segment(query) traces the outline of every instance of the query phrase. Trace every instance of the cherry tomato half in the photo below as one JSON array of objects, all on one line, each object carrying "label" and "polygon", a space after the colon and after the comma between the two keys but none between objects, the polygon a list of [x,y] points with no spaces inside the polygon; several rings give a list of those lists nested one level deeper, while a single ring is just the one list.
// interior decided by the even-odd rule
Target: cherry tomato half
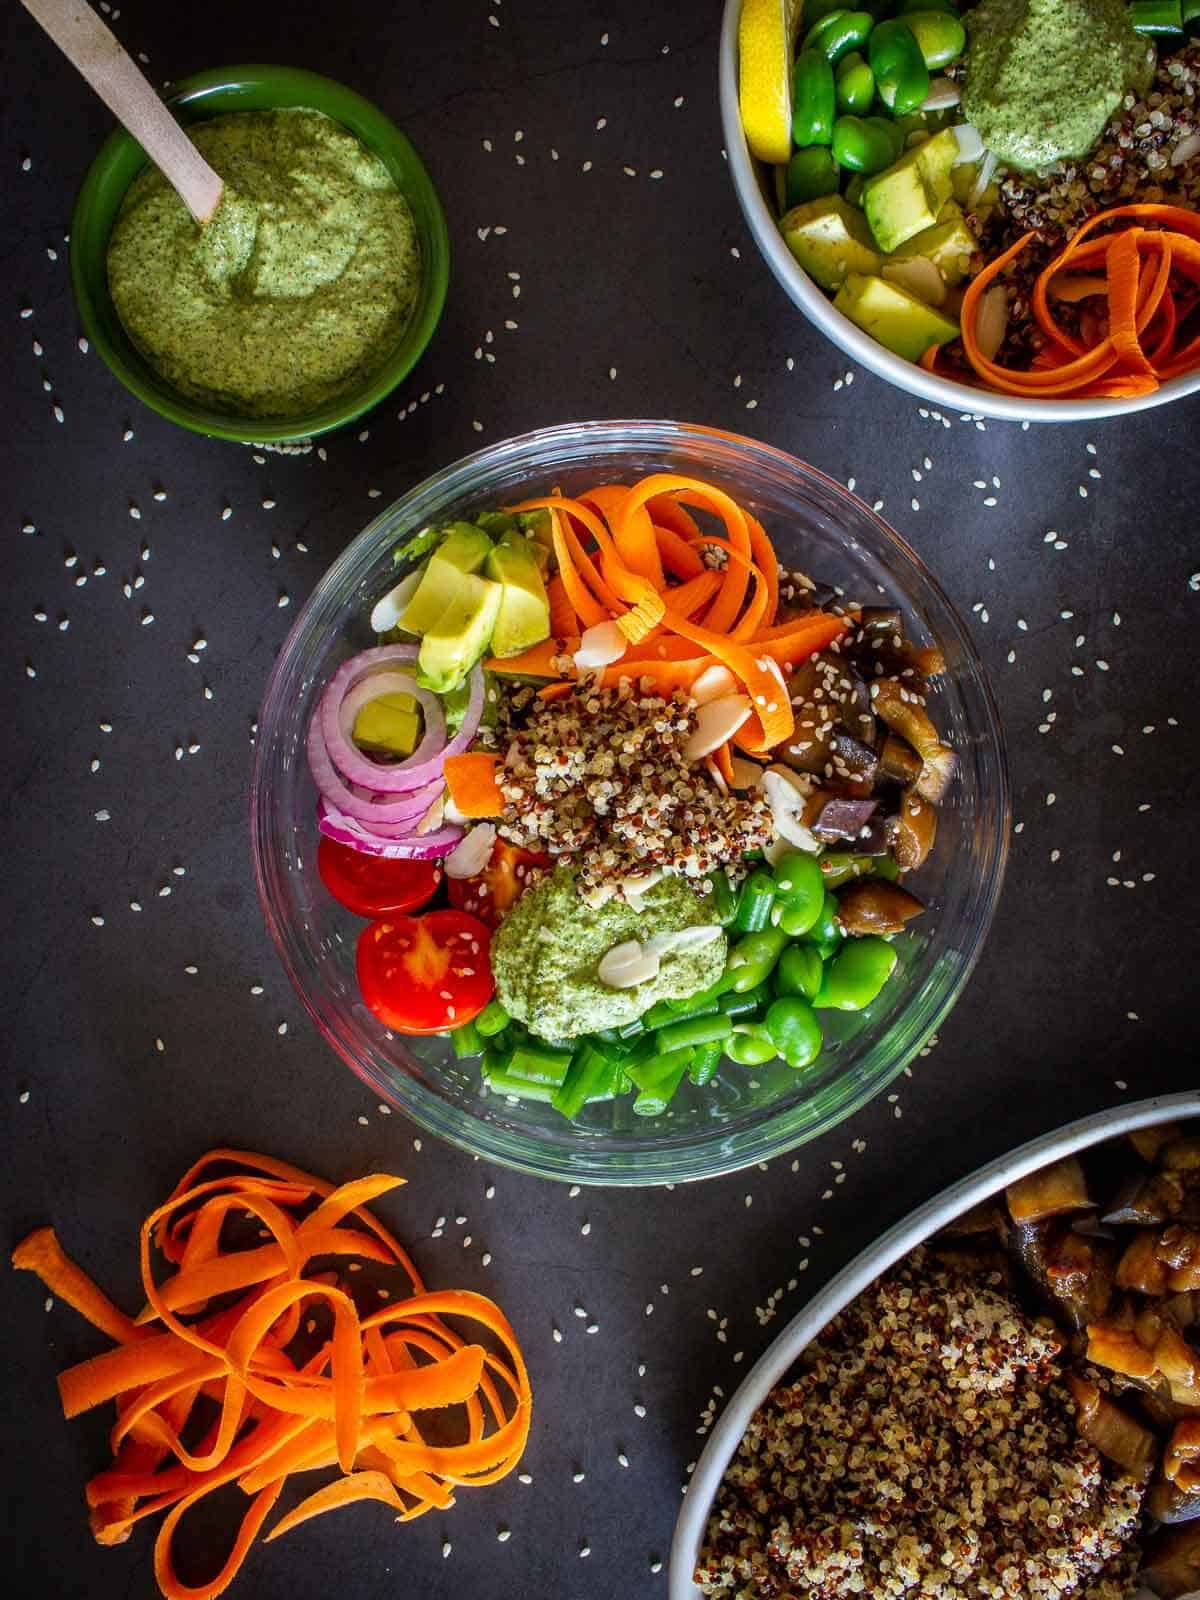
[{"label": "cherry tomato half", "polygon": [[495,987],[488,951],[491,934],[480,920],[457,910],[441,910],[414,917],[398,916],[372,922],[359,937],[356,962],[358,979],[364,1002],[385,1026],[403,1034],[428,1034],[455,1028],[475,1018],[491,998]]},{"label": "cherry tomato half", "polygon": [[447,893],[452,905],[476,917],[494,929],[532,881],[529,876],[530,868],[548,868],[551,864],[549,856],[520,848],[498,837],[495,841],[489,861],[482,873],[467,879],[447,878]]},{"label": "cherry tomato half", "polygon": [[419,909],[431,899],[441,882],[443,871],[437,862],[374,857],[322,836],[318,849],[318,872],[328,892],[354,914],[370,919]]}]

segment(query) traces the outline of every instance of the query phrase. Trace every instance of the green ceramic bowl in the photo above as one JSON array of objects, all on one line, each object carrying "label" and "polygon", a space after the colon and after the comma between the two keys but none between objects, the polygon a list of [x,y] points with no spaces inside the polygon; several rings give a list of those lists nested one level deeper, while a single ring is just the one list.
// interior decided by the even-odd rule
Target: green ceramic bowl
[{"label": "green ceramic bowl", "polygon": [[137,397],[169,420],[203,434],[237,441],[270,443],[306,439],[346,424],[378,404],[408,374],[426,348],[442,312],[449,278],[449,241],[442,209],[427,171],[406,136],[376,107],[341,84],[305,70],[273,65],[246,65],[211,70],[179,82],[166,102],[183,124],[230,112],[300,107],[321,111],[345,127],[380,158],[407,201],[415,222],[422,258],[422,282],[417,301],[398,345],[362,388],[310,414],[278,420],[241,418],[207,408],[171,388],[145,361],[124,331],[109,294],[106,261],[110,232],[130,184],[147,163],[144,150],[120,128],[105,142],[85,178],[72,217],[70,255],[72,283],[84,331],[117,378]]}]

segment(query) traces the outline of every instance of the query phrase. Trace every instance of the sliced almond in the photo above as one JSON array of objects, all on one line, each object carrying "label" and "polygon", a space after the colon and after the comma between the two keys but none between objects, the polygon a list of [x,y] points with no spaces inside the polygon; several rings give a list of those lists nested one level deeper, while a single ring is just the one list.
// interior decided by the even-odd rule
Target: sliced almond
[{"label": "sliced almond", "polygon": [[692,686],[690,698],[698,705],[704,705],[714,700],[726,697],[736,692],[737,681],[729,669],[719,664],[714,664],[705,669],[697,678]]},{"label": "sliced almond", "polygon": [[488,864],[496,838],[496,828],[491,822],[483,822],[469,830],[445,859],[443,868],[449,878],[466,879],[479,875]]},{"label": "sliced almond", "polygon": [[685,757],[691,761],[698,761],[728,741],[748,719],[752,711],[751,699],[743,695],[730,695],[710,701],[698,709],[697,725],[685,748]]},{"label": "sliced almond", "polygon": [[732,756],[731,761],[733,780],[732,787],[736,790],[745,790],[754,787],[760,780],[763,770],[761,766],[754,762],[738,756]]},{"label": "sliced almond", "polygon": [[821,845],[802,820],[809,787],[796,782],[802,776],[782,767],[772,767],[763,772],[762,789],[770,807],[777,836],[789,845],[817,855]]},{"label": "sliced almond", "polygon": [[940,111],[949,109],[959,104],[961,99],[961,91],[955,80],[942,76],[931,79],[928,94],[919,109],[924,112]]},{"label": "sliced almond", "polygon": [[653,979],[659,973],[660,959],[656,951],[648,950],[635,940],[629,940],[614,946],[607,951],[598,964],[597,974],[601,982],[610,988],[625,989]]},{"label": "sliced almond", "polygon": [[1007,292],[1004,286],[997,284],[985,291],[980,304],[976,333],[976,338],[981,354],[988,360],[993,360],[1002,345],[1007,331],[1009,310]]},{"label": "sliced almond", "polygon": [[577,671],[595,670],[615,663],[625,655],[628,643],[625,635],[615,621],[605,621],[591,626],[583,633],[579,648],[572,657]]},{"label": "sliced almond", "polygon": [[384,634],[396,627],[423,575],[423,568],[412,571],[377,602],[371,613],[370,626],[375,633]]}]

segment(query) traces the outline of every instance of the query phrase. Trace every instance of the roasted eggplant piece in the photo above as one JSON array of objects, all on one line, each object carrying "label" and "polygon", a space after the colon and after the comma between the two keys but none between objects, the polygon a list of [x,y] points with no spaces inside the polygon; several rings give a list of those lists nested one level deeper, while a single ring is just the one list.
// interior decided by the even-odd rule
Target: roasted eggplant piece
[{"label": "roasted eggplant piece", "polygon": [[1134,1328],[1123,1329],[1112,1321],[1089,1323],[1086,1359],[1095,1365],[1135,1380],[1150,1381],[1156,1377],[1158,1369],[1154,1351],[1141,1343]]},{"label": "roasted eggplant piece", "polygon": [[980,1202],[946,1225],[942,1230],[941,1237],[954,1238],[992,1234],[1002,1239],[1006,1238],[1008,1233],[1008,1220],[1001,1206],[994,1198]]},{"label": "roasted eggplant piece", "polygon": [[778,753],[782,760],[797,770],[823,776],[832,764],[832,742],[835,729],[840,726],[850,735],[865,744],[874,742],[876,724],[867,687],[851,661],[827,651],[820,651],[797,667],[788,680],[788,693],[794,707],[795,727],[791,740]]},{"label": "roasted eggplant piece", "polygon": [[913,789],[904,796],[893,824],[893,850],[896,862],[902,871],[916,871],[927,858],[936,838],[938,815],[936,807]]},{"label": "roasted eggplant piece", "polygon": [[1151,1484],[1146,1496],[1145,1510],[1157,1522],[1170,1526],[1200,1522],[1200,1490],[1187,1491],[1161,1477]]},{"label": "roasted eggplant piece", "polygon": [[1187,1293],[1200,1290],[1200,1231],[1175,1224],[1162,1231],[1156,1250],[1157,1257],[1167,1271],[1166,1290],[1173,1293]]},{"label": "roasted eggplant piece", "polygon": [[833,778],[846,784],[856,797],[867,796],[872,792],[878,769],[878,757],[872,745],[846,731],[840,724],[833,729],[829,742],[829,758],[833,768]]},{"label": "roasted eggplant piece", "polygon": [[1200,1174],[1200,1138],[1193,1137],[1175,1139],[1168,1144],[1162,1154],[1161,1164],[1167,1170]]},{"label": "roasted eggplant piece", "polygon": [[922,771],[921,759],[908,743],[897,735],[889,732],[885,739],[879,755],[878,773],[879,777],[908,788],[915,784]]},{"label": "roasted eggplant piece", "polygon": [[822,841],[843,840],[856,841],[867,827],[878,807],[878,801],[830,797],[826,801],[812,826],[812,833]]},{"label": "roasted eggplant piece", "polygon": [[1103,1222],[1116,1225],[1162,1225],[1176,1218],[1182,1209],[1184,1194],[1182,1182],[1172,1174],[1159,1173],[1133,1176],[1122,1185],[1108,1210],[1103,1215]]},{"label": "roasted eggplant piece", "polygon": [[1156,1232],[1145,1229],[1135,1234],[1123,1253],[1117,1270],[1116,1281],[1120,1288],[1159,1298],[1167,1293],[1167,1266],[1158,1258],[1158,1236]]},{"label": "roasted eggplant piece", "polygon": [[1148,1482],[1154,1473],[1158,1446],[1154,1434],[1106,1397],[1097,1385],[1071,1372],[1066,1381],[1077,1408],[1077,1427],[1080,1435],[1123,1472],[1143,1483]]},{"label": "roasted eggplant piece", "polygon": [[1165,1122],[1134,1130],[1127,1135],[1129,1141],[1137,1152],[1148,1165],[1153,1165],[1163,1149],[1181,1136],[1179,1123]]},{"label": "roasted eggplant piece", "polygon": [[1079,1334],[1092,1323],[1111,1318],[1117,1249],[1107,1242],[1084,1238],[1050,1218],[1042,1222],[1018,1224],[1009,1237],[1010,1247],[1024,1272],[1072,1331]]},{"label": "roasted eggplant piece", "polygon": [[1010,1214],[1016,1223],[1033,1223],[1068,1212],[1089,1209],[1092,1204],[1088,1194],[1086,1179],[1082,1165],[1076,1157],[1070,1156],[1018,1180],[1006,1188],[1006,1198]]},{"label": "roasted eggplant piece", "polygon": [[1189,1419],[1178,1423],[1173,1430],[1163,1457],[1163,1476],[1187,1493],[1200,1492],[1200,1419]]},{"label": "roasted eggplant piece", "polygon": [[923,903],[901,886],[880,878],[861,879],[838,894],[838,922],[848,934],[873,934],[885,936],[902,932],[906,923],[924,911]]},{"label": "roasted eggplant piece", "polygon": [[916,792],[936,806],[940,803],[953,776],[957,763],[955,752],[941,742],[935,727],[917,696],[897,679],[884,677],[873,681],[870,689],[871,703],[876,713],[893,732],[903,736],[921,758],[922,770],[915,784]]},{"label": "roasted eggplant piece", "polygon": [[1200,1522],[1188,1527],[1171,1529],[1158,1535],[1147,1549],[1147,1562],[1141,1573],[1142,1580],[1163,1600],[1180,1600],[1200,1592]]}]

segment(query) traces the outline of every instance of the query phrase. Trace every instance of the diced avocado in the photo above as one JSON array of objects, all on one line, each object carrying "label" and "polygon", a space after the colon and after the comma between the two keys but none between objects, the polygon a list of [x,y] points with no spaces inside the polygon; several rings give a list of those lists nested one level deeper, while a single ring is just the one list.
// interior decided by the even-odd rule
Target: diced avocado
[{"label": "diced avocado", "polygon": [[837,290],[849,272],[870,273],[879,271],[880,258],[861,212],[837,195],[827,195],[794,207],[779,222],[784,239],[799,264],[820,286],[828,290]]},{"label": "diced avocado", "polygon": [[898,285],[879,278],[852,273],[845,281],[834,302],[835,306],[867,333],[896,354],[915,363],[930,346],[944,344],[958,335],[959,329],[955,323]]},{"label": "diced avocado", "polygon": [[489,554],[485,569],[488,577],[501,586],[502,594],[492,636],[491,647],[493,655],[501,657],[516,655],[548,637],[550,632],[549,603],[538,554],[540,547],[521,532],[503,536]]},{"label": "diced avocado", "polygon": [[951,169],[958,153],[957,141],[952,129],[947,129],[902,155],[897,162],[869,179],[863,188],[863,208],[876,244],[882,251],[891,252],[923,230],[933,226],[952,191]]},{"label": "diced avocado", "polygon": [[401,756],[409,756],[416,747],[420,733],[420,719],[414,697],[401,692],[384,694],[366,703],[356,715],[352,732],[353,742],[362,749]]},{"label": "diced avocado", "polygon": [[399,620],[399,625],[405,632],[421,635],[434,625],[451,602],[463,575],[477,573],[484,565],[492,546],[487,534],[471,523],[455,522],[447,528],[444,538],[431,555],[420,583]]},{"label": "diced avocado", "polygon": [[434,624],[424,632],[419,650],[417,678],[421,685],[441,694],[450,690],[464,677],[488,646],[500,606],[502,590],[499,584],[480,576],[459,572],[457,576],[454,593],[448,606]]},{"label": "diced avocado", "polygon": [[492,539],[499,539],[507,533],[515,532],[518,527],[517,519],[513,514],[502,511],[487,511],[477,515],[474,523]]},{"label": "diced avocado", "polygon": [[978,247],[978,242],[965,220],[960,206],[951,199],[943,207],[940,220],[934,225],[913,236],[891,254],[888,260],[898,263],[922,257],[932,261],[949,285],[959,284],[968,274],[971,257]]}]

